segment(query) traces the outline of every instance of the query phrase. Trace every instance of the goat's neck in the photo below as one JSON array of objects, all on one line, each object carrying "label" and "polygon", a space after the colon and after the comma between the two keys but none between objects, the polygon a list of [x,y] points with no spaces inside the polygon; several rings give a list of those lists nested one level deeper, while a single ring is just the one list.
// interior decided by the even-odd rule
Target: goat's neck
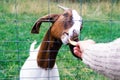
[{"label": "goat's neck", "polygon": [[52,69],[54,66],[57,54],[62,44],[62,42],[61,41],[56,39],[52,36],[51,37],[50,32],[49,29],[45,36],[41,44],[41,46],[39,50],[37,58],[37,62],[38,66],[44,68],[45,69],[49,69],[47,68]]}]

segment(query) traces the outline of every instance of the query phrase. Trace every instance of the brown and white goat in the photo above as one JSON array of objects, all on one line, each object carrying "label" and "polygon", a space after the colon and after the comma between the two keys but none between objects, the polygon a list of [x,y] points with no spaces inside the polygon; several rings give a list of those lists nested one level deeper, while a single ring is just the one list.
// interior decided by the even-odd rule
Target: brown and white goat
[{"label": "brown and white goat", "polygon": [[[29,80],[59,80],[59,74],[56,63],[55,64],[57,54],[62,44],[67,44],[69,45],[72,52],[73,54],[73,46],[69,44],[69,39],[76,41],[78,41],[78,35],[79,35],[82,23],[82,19],[79,15],[76,10],[74,10],[60,6],[58,6],[64,10],[64,13],[62,14],[51,14],[43,17],[37,20],[33,27],[31,32],[34,33],[38,34],[39,32],[40,24],[41,26],[42,22],[51,22],[52,24],[46,34],[42,42],[41,43],[39,50],[33,49],[33,51],[37,51],[38,52],[33,52],[28,58],[25,62],[21,69],[20,74],[20,80],[24,80],[22,79]],[[33,47],[35,43],[35,42],[30,46]]]}]

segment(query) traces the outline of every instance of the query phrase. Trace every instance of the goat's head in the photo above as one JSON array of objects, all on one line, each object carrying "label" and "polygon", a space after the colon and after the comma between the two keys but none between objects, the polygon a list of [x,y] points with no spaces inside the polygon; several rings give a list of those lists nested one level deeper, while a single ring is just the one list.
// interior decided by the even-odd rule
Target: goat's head
[{"label": "goat's head", "polygon": [[[82,27],[82,19],[79,15],[76,10],[74,10],[60,6],[58,6],[64,10],[64,13],[62,14],[51,14],[43,17],[37,20],[37,21],[33,27],[31,32],[34,33],[39,33],[39,29],[42,22],[51,22],[52,24],[44,38],[44,39],[42,40],[47,42],[42,42],[38,55],[37,60],[39,66],[43,68],[52,68],[54,65],[57,53],[60,48],[62,44],[63,42],[63,44],[67,44],[69,43],[69,39],[76,41],[78,41],[78,36],[80,32],[80,30]],[[73,46],[69,44],[70,48],[73,54]],[[44,58],[46,60],[43,60]],[[41,58],[42,60],[40,60]]]}]

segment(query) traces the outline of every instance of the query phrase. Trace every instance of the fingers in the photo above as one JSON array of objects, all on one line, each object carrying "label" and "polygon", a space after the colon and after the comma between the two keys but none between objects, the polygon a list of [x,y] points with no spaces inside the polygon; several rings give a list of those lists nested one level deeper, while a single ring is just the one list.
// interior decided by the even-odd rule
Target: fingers
[{"label": "fingers", "polygon": [[88,40],[86,40],[77,42],[76,46],[74,48],[74,54],[79,57],[82,58],[82,54],[83,54],[85,48],[86,48],[90,45],[96,44],[94,43],[96,42],[90,39]]},{"label": "fingers", "polygon": [[79,46],[75,46],[77,47],[74,47],[74,54],[77,56],[81,58],[82,54],[80,50]]}]

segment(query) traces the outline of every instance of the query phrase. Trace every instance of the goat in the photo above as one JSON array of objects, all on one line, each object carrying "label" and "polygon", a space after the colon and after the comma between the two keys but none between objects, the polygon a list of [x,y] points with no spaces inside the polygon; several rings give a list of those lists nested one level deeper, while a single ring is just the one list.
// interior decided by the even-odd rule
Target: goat
[{"label": "goat", "polygon": [[[60,80],[59,75],[58,69],[56,63],[55,63],[57,55],[57,54],[59,50],[63,43],[64,44],[68,44],[73,54],[73,46],[69,44],[69,39],[73,40],[74,41],[78,41],[78,36],[80,32],[80,30],[82,26],[82,19],[79,15],[76,10],[69,9],[59,5],[59,7],[63,9],[64,11],[64,13],[62,14],[51,14],[44,16],[41,18],[37,20],[32,29],[31,32],[32,33],[38,34],[39,32],[40,24],[41,26],[42,22],[51,22],[52,24],[48,30],[45,36],[44,37],[43,41],[42,41],[40,46],[37,49],[39,48],[39,50],[33,49],[31,50],[36,51],[38,51],[31,54],[30,55],[25,62],[20,71],[20,80],[49,80]],[[31,45],[31,47],[34,47],[35,42],[34,41]]]}]

